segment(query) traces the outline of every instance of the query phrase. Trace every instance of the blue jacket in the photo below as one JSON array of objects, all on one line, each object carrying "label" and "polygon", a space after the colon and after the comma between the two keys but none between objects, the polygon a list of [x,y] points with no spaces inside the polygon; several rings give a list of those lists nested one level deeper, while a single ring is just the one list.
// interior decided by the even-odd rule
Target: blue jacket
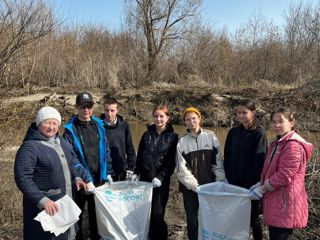
[{"label": "blue jacket", "polygon": [[[64,236],[59,235],[59,238],[48,232],[44,232],[39,222],[33,219],[42,209],[39,208],[40,201],[46,197],[54,201],[58,200],[66,194],[66,181],[64,176],[63,169],[60,159],[56,151],[52,148],[39,142],[42,141],[48,141],[38,130],[34,122],[29,128],[26,134],[25,138],[16,155],[14,167],[14,175],[17,186],[23,194],[23,210],[24,232],[24,239],[31,239],[29,240],[40,239],[46,240],[49,239],[64,239]],[[71,148],[70,144],[66,142],[63,138],[60,138],[60,144],[62,148],[69,167],[71,179],[72,181],[77,177],[81,177],[86,181],[90,180],[84,168],[80,168],[83,172],[79,173],[74,166],[80,163]]]},{"label": "blue jacket", "polygon": [[[92,121],[94,121],[97,125],[99,137],[99,152],[100,158],[99,162],[100,170],[100,183],[107,181],[107,174],[110,174],[112,171],[111,163],[110,152],[104,129],[103,121],[92,115]],[[82,165],[86,168],[90,175],[92,181],[94,181],[89,171],[87,164],[80,141],[78,135],[74,126],[74,122],[78,115],[74,115],[66,125],[64,125],[65,129],[64,137],[73,145],[74,149],[78,156]]]}]

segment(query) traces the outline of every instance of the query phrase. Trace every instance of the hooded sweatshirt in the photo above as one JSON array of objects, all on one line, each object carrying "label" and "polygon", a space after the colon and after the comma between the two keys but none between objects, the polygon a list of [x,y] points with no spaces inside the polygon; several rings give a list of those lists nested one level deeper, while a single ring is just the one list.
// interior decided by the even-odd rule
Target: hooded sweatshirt
[{"label": "hooded sweatshirt", "polygon": [[136,155],[132,140],[130,129],[128,123],[124,120],[122,116],[117,115],[117,119],[115,124],[109,125],[105,120],[105,114],[103,114],[99,117],[104,121],[104,126],[106,130],[107,139],[109,143],[110,153],[112,161],[112,165],[114,173],[120,175],[124,171],[129,170],[133,170],[135,166],[136,159]]}]

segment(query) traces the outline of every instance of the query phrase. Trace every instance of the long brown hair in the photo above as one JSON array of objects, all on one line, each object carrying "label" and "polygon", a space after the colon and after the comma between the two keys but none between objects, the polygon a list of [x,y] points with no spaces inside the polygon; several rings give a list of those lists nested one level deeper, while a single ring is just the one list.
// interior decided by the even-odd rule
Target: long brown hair
[{"label": "long brown hair", "polygon": [[256,115],[256,107],[254,101],[247,99],[243,99],[245,100],[240,100],[238,104],[236,105],[238,106],[242,106],[246,108],[252,112],[254,112],[254,115],[252,121],[252,126],[251,124],[250,129],[255,129],[257,128]]}]

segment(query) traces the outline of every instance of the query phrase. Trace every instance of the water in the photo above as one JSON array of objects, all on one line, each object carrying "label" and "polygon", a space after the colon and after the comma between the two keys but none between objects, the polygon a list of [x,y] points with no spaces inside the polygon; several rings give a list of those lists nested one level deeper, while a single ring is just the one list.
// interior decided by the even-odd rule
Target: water
[{"label": "water", "polygon": [[[143,134],[146,130],[148,125],[144,122],[140,121],[129,121],[129,125],[130,125],[133,142],[136,151],[137,151],[140,140]],[[223,150],[224,144],[226,139],[229,128],[216,128],[204,127],[204,129],[208,129],[213,131],[216,135],[220,143],[223,152]],[[309,132],[308,131],[299,133],[302,136],[309,142],[313,143],[315,147],[315,151],[316,150],[318,145],[319,145],[320,139],[320,132]],[[173,125],[175,130],[179,135],[179,137],[183,136],[186,130],[185,126],[179,125]],[[265,132],[267,133],[267,137],[270,143],[275,137],[275,136],[272,131],[268,130]]]},{"label": "water", "polygon": [[[140,140],[143,134],[146,130],[147,128],[147,124],[143,122],[139,121],[131,121],[133,122],[129,122],[130,127],[133,141],[136,151],[137,150],[139,143]],[[226,128],[207,128],[207,127],[204,129],[208,129],[213,131],[216,135],[219,140],[222,146],[226,138],[228,131],[228,129]],[[184,134],[186,130],[185,126],[179,125],[173,125],[175,132],[179,134],[179,137],[182,137]]]}]

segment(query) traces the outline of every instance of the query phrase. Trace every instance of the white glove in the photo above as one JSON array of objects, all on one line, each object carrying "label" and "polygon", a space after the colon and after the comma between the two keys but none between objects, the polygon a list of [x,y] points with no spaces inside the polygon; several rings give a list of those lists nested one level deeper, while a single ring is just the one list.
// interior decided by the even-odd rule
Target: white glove
[{"label": "white glove", "polygon": [[131,178],[134,173],[132,170],[126,170],[126,178],[124,179],[129,180],[131,180]]},{"label": "white glove", "polygon": [[198,186],[200,185],[196,185],[191,188],[191,189],[193,192],[197,192],[199,190]]},{"label": "white glove", "polygon": [[138,181],[139,178],[137,174],[134,174],[134,172],[130,170],[127,170],[126,173],[126,180],[129,181],[133,182]]},{"label": "white glove", "polygon": [[249,190],[251,191],[256,188],[261,187],[261,183],[259,180],[259,182],[252,186],[251,186]]},{"label": "white glove", "polygon": [[200,190],[199,186],[197,186],[194,192],[199,193],[200,191]]},{"label": "white glove", "polygon": [[92,182],[88,182],[90,183],[87,183],[87,187],[86,194],[90,194],[95,192],[95,187],[93,183]]},{"label": "white glove", "polygon": [[107,175],[107,182],[110,184],[114,183],[113,182],[112,176],[111,175]]},{"label": "white glove", "polygon": [[258,187],[257,187],[252,190],[249,192],[249,196],[251,200],[260,200],[260,199],[263,195],[262,186]]},{"label": "white glove", "polygon": [[156,188],[156,187],[160,187],[161,186],[161,182],[158,178],[154,177],[152,181],[153,186]]},{"label": "white glove", "polygon": [[139,176],[137,174],[133,174],[130,178],[129,180],[132,182],[137,182],[139,180]]}]

